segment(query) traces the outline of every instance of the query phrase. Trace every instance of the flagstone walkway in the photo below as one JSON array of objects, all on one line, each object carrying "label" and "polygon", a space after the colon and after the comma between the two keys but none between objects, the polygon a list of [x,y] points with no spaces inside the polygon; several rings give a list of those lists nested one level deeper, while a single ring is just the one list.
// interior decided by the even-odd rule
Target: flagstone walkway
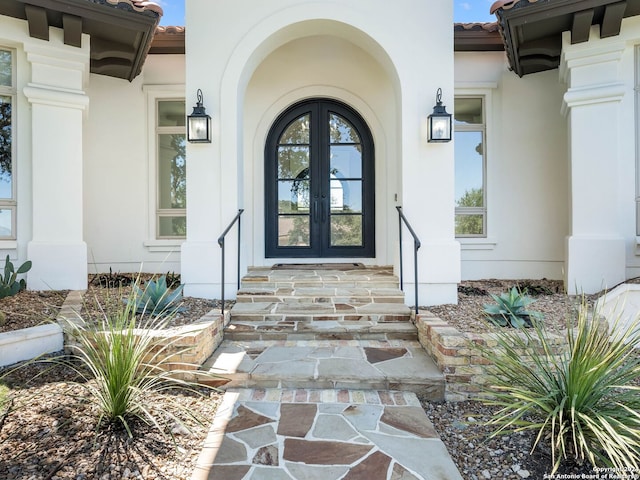
[{"label": "flagstone walkway", "polygon": [[418,401],[416,393],[436,401],[444,401],[444,377],[417,341],[417,333],[396,278],[389,268],[351,266],[309,268],[251,269],[245,278],[225,331],[225,341],[202,368],[226,378],[224,401],[218,410],[192,480],[457,480],[462,478]]}]

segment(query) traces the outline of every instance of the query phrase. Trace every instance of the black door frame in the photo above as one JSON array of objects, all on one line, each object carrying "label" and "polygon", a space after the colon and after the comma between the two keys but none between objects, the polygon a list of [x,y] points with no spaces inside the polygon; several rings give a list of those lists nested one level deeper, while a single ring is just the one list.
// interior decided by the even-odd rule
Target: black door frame
[{"label": "black door frame", "polygon": [[[353,108],[336,100],[324,98],[315,98],[302,101],[291,106],[275,120],[269,132],[265,147],[265,258],[371,258],[375,257],[375,159],[373,137],[365,121]],[[330,113],[338,114],[350,122],[359,135],[362,147],[362,228],[363,242],[362,246],[331,246],[329,229],[330,209],[330,201],[329,182],[323,176],[322,167],[328,162],[330,146],[328,120]],[[310,132],[310,163],[312,188],[317,194],[318,201],[310,201],[311,231],[310,246],[278,246],[278,161],[278,141],[289,124],[309,112],[311,117]]]}]

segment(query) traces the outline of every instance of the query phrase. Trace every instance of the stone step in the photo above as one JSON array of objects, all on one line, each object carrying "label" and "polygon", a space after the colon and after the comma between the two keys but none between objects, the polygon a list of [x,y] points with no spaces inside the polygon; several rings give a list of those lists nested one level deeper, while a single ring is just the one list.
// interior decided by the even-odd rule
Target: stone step
[{"label": "stone step", "polygon": [[227,325],[224,330],[224,338],[230,340],[241,340],[245,341],[262,340],[395,340],[417,340],[417,329],[412,322],[398,322],[380,323],[369,321],[310,321],[306,320],[264,321],[235,321]]},{"label": "stone step", "polygon": [[264,287],[260,288],[254,287],[241,288],[237,293],[237,302],[273,302],[338,304],[357,305],[361,306],[371,303],[404,303],[405,299],[403,292],[397,288],[327,287],[298,287],[294,288],[284,287]]},{"label": "stone step", "polygon": [[362,305],[353,305],[338,303],[270,302],[237,302],[230,311],[231,322],[261,321],[280,322],[298,322],[302,321],[329,322],[359,322],[386,323],[409,322],[411,318],[411,310],[407,305],[399,303],[370,303]]},{"label": "stone step", "polygon": [[241,288],[249,289],[307,288],[311,287],[332,288],[398,288],[399,282],[398,277],[394,275],[392,267],[359,267],[351,269],[332,269],[331,265],[326,265],[321,268],[317,266],[306,269],[298,268],[291,268],[251,267],[241,281]]},{"label": "stone step", "polygon": [[393,340],[384,341],[370,340],[261,341],[249,342],[225,340],[201,368],[222,378],[215,383],[219,386],[224,383],[224,388],[286,388],[389,390],[409,391],[422,394],[432,401],[444,401],[444,378],[439,369],[417,341]]}]

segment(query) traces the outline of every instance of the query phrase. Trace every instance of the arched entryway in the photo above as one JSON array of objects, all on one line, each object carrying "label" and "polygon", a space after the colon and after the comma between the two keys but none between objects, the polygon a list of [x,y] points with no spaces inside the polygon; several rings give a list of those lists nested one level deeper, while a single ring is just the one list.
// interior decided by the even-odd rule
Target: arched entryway
[{"label": "arched entryway", "polygon": [[276,119],[268,135],[265,150],[265,256],[273,258],[375,257],[375,166],[374,146],[371,132],[360,115],[346,104],[330,99],[316,98],[298,103],[290,107]]}]

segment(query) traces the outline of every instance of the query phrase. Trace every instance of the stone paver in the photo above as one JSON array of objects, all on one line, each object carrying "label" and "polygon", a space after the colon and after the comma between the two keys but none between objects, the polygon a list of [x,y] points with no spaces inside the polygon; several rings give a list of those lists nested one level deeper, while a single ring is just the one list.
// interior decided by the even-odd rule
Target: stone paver
[{"label": "stone paver", "polygon": [[354,264],[251,268],[230,314],[231,321],[225,329],[225,340],[203,367],[225,379],[227,392],[217,412],[192,480],[460,480],[460,476],[413,391],[437,401],[444,400],[444,377],[417,340],[417,330],[411,321],[411,313],[390,267],[358,267]]},{"label": "stone paver", "polygon": [[[267,400],[267,391],[247,390],[227,390],[212,426],[192,480],[209,480],[213,479],[238,480],[260,479],[323,480],[385,480],[390,478],[400,480],[458,480],[462,479],[424,412],[414,394],[403,392],[366,392],[353,390],[342,394],[343,401],[338,400],[341,391],[305,390],[301,401],[286,402]],[[278,390],[280,400],[288,394],[285,390]],[[255,425],[257,419],[269,422]],[[402,405],[397,404],[396,399],[402,399]],[[232,432],[228,429],[229,425],[235,426]],[[264,412],[271,412],[266,418]]]}]

